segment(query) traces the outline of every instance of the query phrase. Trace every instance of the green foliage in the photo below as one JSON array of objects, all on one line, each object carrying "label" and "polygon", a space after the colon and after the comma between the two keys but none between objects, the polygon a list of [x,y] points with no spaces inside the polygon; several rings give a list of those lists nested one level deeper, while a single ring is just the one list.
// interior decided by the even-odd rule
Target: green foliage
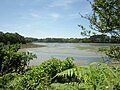
[{"label": "green foliage", "polygon": [[43,39],[39,39],[38,42],[51,42],[55,43],[53,42],[62,43],[77,43],[81,42],[82,39],[80,38],[65,38],[67,39],[63,38],[47,38]]},{"label": "green foliage", "polygon": [[[73,80],[77,80],[75,81],[70,83],[70,87],[72,84],[73,88],[74,86],[78,88],[78,89],[75,90],[119,90],[120,88],[120,76],[119,78],[120,72],[120,67],[111,67],[105,64],[101,63],[93,63],[89,66],[85,67],[86,66],[82,67],[78,67],[80,66],[70,69],[69,69],[57,74],[56,77],[57,80],[57,77],[61,77],[61,79],[65,77],[67,77],[76,78]],[[77,83],[74,83],[75,82]]]},{"label": "green foliage", "polygon": [[93,14],[91,18],[90,17],[91,24],[96,26],[100,32],[109,32],[113,31],[111,32],[116,33],[118,32],[119,35],[120,31],[120,17],[119,19],[120,13],[120,0],[94,0],[94,3],[92,4],[92,8],[94,12],[94,16]]},{"label": "green foliage", "polygon": [[110,42],[113,43],[120,43],[120,37],[118,36],[111,36]]},{"label": "green foliage", "polygon": [[25,44],[26,43],[25,38],[17,33],[7,33],[9,32],[6,33],[0,32],[0,42],[5,43],[3,44],[8,44],[9,43],[10,44],[21,43]]},{"label": "green foliage", "polygon": [[[51,84],[52,90],[88,90],[86,89],[79,89],[79,85],[80,86],[78,83],[72,82],[74,83],[55,83]],[[93,89],[92,88],[92,90],[93,90]]]},{"label": "green foliage", "polygon": [[27,37],[25,39],[26,43],[37,42],[38,42],[38,39],[37,38]]},{"label": "green foliage", "polygon": [[[12,73],[7,74],[0,77],[0,89],[3,90],[119,90],[120,88],[120,66],[108,66],[107,64],[99,63],[93,63],[89,65],[91,66],[75,66],[72,62],[73,59],[72,58],[68,58],[62,61],[58,59],[54,58],[44,62],[38,66],[33,67],[33,68],[22,75],[18,74]],[[63,79],[64,81],[64,82],[62,81]]]},{"label": "green foliage", "polygon": [[0,78],[0,88],[4,90],[8,85],[7,84],[11,82],[13,79],[14,81],[14,78],[18,75],[15,73],[11,73],[4,75],[1,77]]},{"label": "green foliage", "polygon": [[20,45],[18,44],[9,45],[5,45],[2,43],[0,43],[0,75],[1,75],[11,72],[24,72],[24,71],[26,67],[29,63],[29,61],[33,59],[34,58],[36,58],[36,55],[33,54],[28,52],[18,52],[19,48],[20,50]]},{"label": "green foliage", "polygon": [[38,66],[33,67],[32,69],[28,71],[23,75],[16,78],[12,81],[11,80],[11,84],[10,87],[16,90],[18,90],[18,88],[21,88],[21,90],[46,90],[48,88],[50,89],[51,88],[50,85],[52,82],[52,78],[58,73],[63,71],[74,67],[74,64],[72,62],[73,58],[66,58],[66,59],[62,61],[58,59],[54,58],[53,58],[49,60],[45,62],[44,62]]},{"label": "green foliage", "polygon": [[103,35],[96,35],[90,36],[90,38],[91,42],[95,42],[100,43],[101,42],[105,43],[110,42],[110,37],[106,35],[102,34]]},{"label": "green foliage", "polygon": [[[81,15],[81,17],[87,19],[90,23],[89,27],[90,27],[91,30],[87,30],[83,25],[78,25],[83,31],[81,33],[82,35],[89,36],[90,36],[92,32],[93,36],[90,37],[91,42],[106,42],[119,43],[120,41],[120,17],[119,19],[120,15],[120,0],[93,0],[93,2],[90,2],[90,0],[88,0],[90,3],[92,8],[93,14],[91,15],[87,15],[85,16]],[[101,51],[105,51],[105,53],[109,58],[113,58],[111,59],[119,62],[120,60],[120,48],[116,46],[117,47],[110,47],[110,49],[105,49]],[[94,35],[96,34],[92,31],[97,31],[104,34],[106,33],[110,33],[111,35],[110,39],[105,35]]]},{"label": "green foliage", "polygon": [[108,56],[110,60],[115,61],[118,63],[120,63],[120,46],[117,46],[113,45],[108,48],[101,48],[98,50],[104,53]]},{"label": "green foliage", "polygon": [[88,38],[46,38],[42,39],[32,38],[25,38],[25,39],[27,43],[34,42],[42,42],[49,43],[47,42],[52,43],[57,43],[55,42],[60,43],[81,43],[79,42],[86,43],[120,43],[120,38],[117,36],[111,36],[111,37],[104,34],[99,34],[101,35],[93,35]]},{"label": "green foliage", "polygon": [[89,37],[91,38],[89,38],[91,42],[96,43],[102,43],[100,42],[105,43],[120,43],[120,37],[116,36],[112,36],[110,37],[104,34],[100,34],[102,35],[93,35]]},{"label": "green foliage", "polygon": [[83,27],[85,26],[79,25],[83,31],[81,34],[84,35],[90,35],[92,32],[92,30],[97,31],[103,33],[111,33],[111,34],[119,36],[120,34],[120,17],[119,19],[120,13],[120,0],[93,0],[93,2],[91,2],[89,1],[91,0],[87,0],[90,2],[93,13],[91,14],[93,15],[87,15],[85,16],[81,15],[81,17],[87,19],[90,23],[89,28],[90,26],[91,30],[85,30],[87,29]]}]

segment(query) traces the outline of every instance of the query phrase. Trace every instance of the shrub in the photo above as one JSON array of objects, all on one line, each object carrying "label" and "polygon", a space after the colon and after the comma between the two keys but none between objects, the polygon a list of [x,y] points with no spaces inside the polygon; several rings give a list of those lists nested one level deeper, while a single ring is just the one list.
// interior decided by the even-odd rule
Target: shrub
[{"label": "shrub", "polygon": [[[89,66],[79,67],[80,66],[70,69],[69,69],[57,74],[56,77],[57,80],[57,77],[65,78],[66,77],[70,77],[74,79],[74,81],[69,82],[71,85],[77,87],[78,89],[76,90],[82,90],[80,89],[85,90],[119,90],[120,88],[120,67],[118,66],[119,67],[108,66],[107,64],[99,63],[93,63]],[[68,82],[67,82],[66,82],[63,84],[68,83]],[[74,83],[75,82],[77,83]],[[54,87],[54,84],[53,85]]]},{"label": "shrub", "polygon": [[18,52],[18,51],[20,48],[20,44],[15,44],[11,45],[7,44],[9,45],[5,45],[2,43],[0,43],[0,75],[2,75],[13,72],[19,72],[17,73],[21,72],[24,72],[25,68],[25,67],[30,63],[28,62],[34,58],[36,58],[36,55],[33,54],[28,52]]},{"label": "shrub", "polygon": [[15,80],[13,79],[17,76],[16,73],[9,73],[0,77],[0,89],[4,89],[8,86],[6,85],[13,80]]},{"label": "shrub", "polygon": [[112,60],[110,61],[120,63],[120,46],[112,45],[108,48],[101,48],[98,50],[104,53],[108,56],[109,60]]},{"label": "shrub", "polygon": [[16,87],[22,86],[20,87],[23,88],[25,90],[32,90],[36,89],[45,90],[49,87],[50,90],[50,85],[52,82],[52,78],[58,73],[63,71],[74,67],[75,66],[72,62],[73,58],[66,58],[66,59],[62,61],[58,59],[54,58],[53,58],[49,60],[44,62],[38,66],[33,67],[33,68],[25,73],[21,78],[17,79],[18,80],[15,86],[15,83],[12,88],[16,88],[17,89]]}]

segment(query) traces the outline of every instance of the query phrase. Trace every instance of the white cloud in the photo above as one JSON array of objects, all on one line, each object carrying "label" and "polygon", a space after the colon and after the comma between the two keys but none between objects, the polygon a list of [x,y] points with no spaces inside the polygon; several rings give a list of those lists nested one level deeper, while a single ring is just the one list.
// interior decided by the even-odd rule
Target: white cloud
[{"label": "white cloud", "polygon": [[37,13],[31,13],[30,15],[34,18],[40,18],[41,16]]},{"label": "white cloud", "polygon": [[53,0],[53,1],[50,6],[53,7],[65,7],[77,1],[78,0]]},{"label": "white cloud", "polygon": [[24,20],[33,20],[36,19],[34,20],[39,19],[41,18],[41,15],[38,13],[31,12],[31,13],[21,15],[21,17],[20,18]]},{"label": "white cloud", "polygon": [[56,20],[60,18],[62,16],[60,14],[56,13],[51,13],[50,16]]},{"label": "white cloud", "polygon": [[44,0],[31,0],[34,1],[39,2]]}]

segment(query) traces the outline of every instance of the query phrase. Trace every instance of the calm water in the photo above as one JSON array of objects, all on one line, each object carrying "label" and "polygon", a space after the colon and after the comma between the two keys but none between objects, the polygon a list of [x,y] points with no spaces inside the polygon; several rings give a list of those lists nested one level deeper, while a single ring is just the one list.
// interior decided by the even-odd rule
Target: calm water
[{"label": "calm water", "polygon": [[80,65],[87,65],[93,62],[101,62],[105,60],[102,58],[106,56],[102,54],[97,52],[98,51],[82,50],[81,50],[76,47],[80,46],[84,46],[87,47],[85,46],[96,47],[106,47],[109,45],[107,44],[98,44],[82,43],[34,43],[37,44],[42,45],[46,45],[46,47],[35,48],[21,49],[24,51],[28,51],[36,54],[37,55],[37,59],[34,60],[30,62],[30,65],[38,65],[44,61],[48,60],[49,59],[55,57],[53,58],[58,58],[63,60],[64,59],[68,57],[73,57],[75,59],[74,62],[75,64]]}]

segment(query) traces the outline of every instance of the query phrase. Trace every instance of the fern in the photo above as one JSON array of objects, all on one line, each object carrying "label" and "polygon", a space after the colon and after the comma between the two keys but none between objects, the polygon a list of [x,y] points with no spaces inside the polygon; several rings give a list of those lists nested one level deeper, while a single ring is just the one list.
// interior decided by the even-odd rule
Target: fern
[{"label": "fern", "polygon": [[57,73],[55,77],[53,78],[56,78],[57,81],[57,78],[62,77],[61,79],[64,78],[71,79],[71,78],[75,80],[74,82],[76,82],[80,85],[80,89],[82,88],[86,89],[88,88],[90,89],[91,87],[96,90],[96,89],[98,90],[102,90],[106,89],[113,90],[117,85],[117,90],[120,89],[120,76],[119,78],[120,72],[116,72],[116,70],[106,64],[95,62],[91,64],[89,65],[91,66],[78,66],[64,71],[60,73]]}]

